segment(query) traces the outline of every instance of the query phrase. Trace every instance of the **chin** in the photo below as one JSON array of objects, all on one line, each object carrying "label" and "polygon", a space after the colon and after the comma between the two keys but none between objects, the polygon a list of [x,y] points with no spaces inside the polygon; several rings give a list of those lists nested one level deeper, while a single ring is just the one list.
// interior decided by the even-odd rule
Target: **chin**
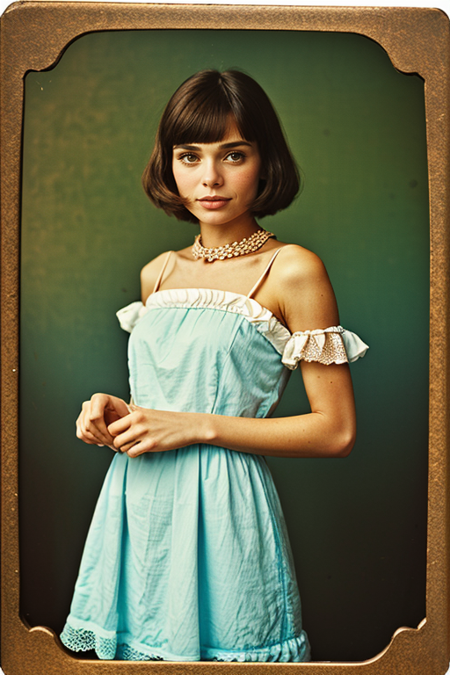
[{"label": "chin", "polygon": [[201,214],[193,212],[193,215],[198,218],[200,224],[219,226],[232,225],[242,217],[246,212],[246,211],[231,214],[223,212],[221,213],[217,212],[210,212]]}]

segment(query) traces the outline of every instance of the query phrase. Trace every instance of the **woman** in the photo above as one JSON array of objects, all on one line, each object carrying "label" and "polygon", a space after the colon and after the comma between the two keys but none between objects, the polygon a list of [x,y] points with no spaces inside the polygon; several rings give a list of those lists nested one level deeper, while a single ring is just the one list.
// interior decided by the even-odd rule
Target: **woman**
[{"label": "woman", "polygon": [[[118,452],[105,480],[87,540],[72,606],[61,640],[75,651],[95,649],[99,657],[141,660],[305,661],[310,659],[308,639],[302,628],[300,602],[291,553],[281,508],[264,455],[284,457],[344,457],[351,451],[355,437],[355,414],[351,380],[347,362],[363,355],[368,347],[353,334],[340,328],[334,294],[323,264],[317,256],[302,247],[278,242],[255,221],[289,206],[299,189],[298,173],[272,105],[261,87],[244,73],[206,70],[191,77],[172,96],[163,114],[150,161],[143,176],[144,187],[155,205],[180,219],[199,223],[200,233],[192,247],[163,254],[145,266],[141,273],[142,299],[117,313],[123,328],[132,332],[129,347],[131,405],[110,394],[95,394],[83,407],[77,422],[77,436],[88,444],[108,445]],[[288,418],[271,418],[291,372],[299,363],[312,412]]]}]

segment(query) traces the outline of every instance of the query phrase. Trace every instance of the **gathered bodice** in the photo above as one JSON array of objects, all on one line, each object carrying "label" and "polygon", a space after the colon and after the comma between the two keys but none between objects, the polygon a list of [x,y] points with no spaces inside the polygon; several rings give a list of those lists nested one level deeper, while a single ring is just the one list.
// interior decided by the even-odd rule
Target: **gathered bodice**
[{"label": "gathered bodice", "polygon": [[144,407],[181,411],[216,413],[237,416],[262,417],[270,415],[276,406],[287,383],[290,372],[302,359],[327,363],[345,363],[363,355],[368,348],[357,336],[339,326],[291,334],[272,313],[253,299],[236,293],[211,289],[167,289],[151,294],[146,303],[136,302],[119,311],[118,316],[122,327],[132,333],[129,345],[129,361],[131,393],[134,401]]}]

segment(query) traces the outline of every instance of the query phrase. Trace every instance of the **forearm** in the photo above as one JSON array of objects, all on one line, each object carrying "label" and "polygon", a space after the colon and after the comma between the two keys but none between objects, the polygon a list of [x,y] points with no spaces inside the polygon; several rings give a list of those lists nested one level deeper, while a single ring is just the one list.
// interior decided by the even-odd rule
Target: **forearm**
[{"label": "forearm", "polygon": [[352,414],[342,420],[331,419],[321,412],[314,412],[303,415],[281,418],[258,419],[215,415],[200,415],[198,421],[198,437],[196,441],[248,453],[282,457],[345,457],[351,452],[355,438],[355,422]]},{"label": "forearm", "polygon": [[302,373],[312,412],[290,417],[262,419],[238,418],[215,415],[207,415],[200,426],[207,438],[204,442],[244,452],[283,457],[343,457],[349,454],[354,444],[356,432],[356,419],[352,384],[348,365],[335,365],[325,366],[320,364],[302,362]]},{"label": "forearm", "polygon": [[108,432],[114,439],[114,447],[134,457],[145,452],[164,452],[196,444],[208,444],[248,453],[286,457],[344,457],[351,451],[355,437],[355,410],[350,376],[347,366],[326,366],[308,363],[303,369],[304,380],[308,387],[312,413],[282,418],[255,418],[235,417],[213,414],[154,410],[133,405],[128,406],[129,413],[108,426]]}]

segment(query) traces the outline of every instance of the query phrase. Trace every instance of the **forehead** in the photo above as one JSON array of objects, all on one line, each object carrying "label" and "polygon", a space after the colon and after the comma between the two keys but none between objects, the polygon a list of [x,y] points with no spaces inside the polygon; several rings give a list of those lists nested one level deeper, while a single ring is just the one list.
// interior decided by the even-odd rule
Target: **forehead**
[{"label": "forehead", "polygon": [[241,143],[245,143],[245,145],[256,146],[256,142],[247,141],[242,135],[238,128],[234,118],[230,118],[228,122],[223,135],[219,140],[211,142],[196,142],[195,139],[186,143],[175,144],[173,148],[191,146],[210,148],[232,145],[237,145]]}]

